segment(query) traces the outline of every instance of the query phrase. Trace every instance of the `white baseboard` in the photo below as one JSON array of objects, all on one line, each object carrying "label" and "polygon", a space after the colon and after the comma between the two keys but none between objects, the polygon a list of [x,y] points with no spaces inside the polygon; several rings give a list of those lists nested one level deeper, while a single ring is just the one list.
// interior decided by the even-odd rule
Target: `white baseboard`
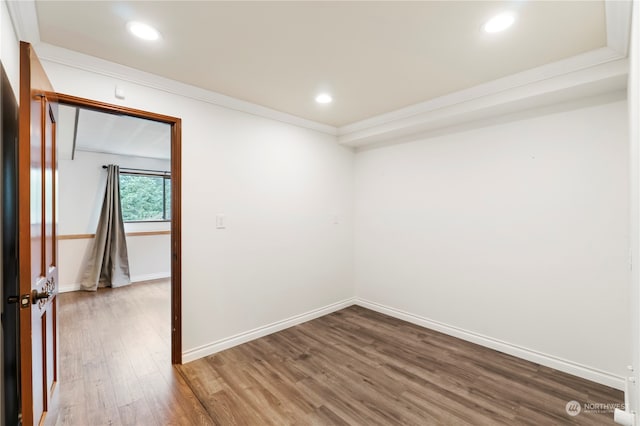
[{"label": "white baseboard", "polygon": [[356,297],[355,304],[362,307],[430,329],[514,356],[570,374],[598,383],[625,391],[625,378],[567,360],[549,355],[476,333],[416,315],[397,309]]},{"label": "white baseboard", "polygon": [[161,272],[159,273],[147,274],[141,275],[137,275],[131,276],[131,281],[132,283],[136,283],[146,281],[169,278],[171,277],[171,273],[169,272]]},{"label": "white baseboard", "polygon": [[60,284],[58,288],[58,293],[64,293],[69,292],[78,291],[82,288],[81,287],[79,283],[75,283],[77,284]]},{"label": "white baseboard", "polygon": [[298,315],[260,327],[191,349],[183,351],[182,358],[183,362],[186,363],[256,339],[314,319],[331,313],[353,305],[355,302],[355,298],[350,298],[345,300],[338,302]]},{"label": "white baseboard", "polygon": [[[339,302],[279,321],[222,339],[211,343],[187,350],[183,352],[183,362],[189,362],[285,329],[339,310],[354,304],[375,311],[430,329],[542,365],[598,383],[625,391],[625,378],[574,362],[539,352],[480,334],[436,321],[371,301],[359,298],[350,298]],[[151,274],[131,277],[133,282],[144,281],[163,278],[167,278],[166,274]],[[72,284],[59,287],[59,293],[80,290],[80,284]]]},{"label": "white baseboard", "polygon": [[[158,273],[139,275],[131,276],[131,282],[134,283],[153,280],[169,278],[172,276],[169,272],[162,272]],[[81,286],[78,282],[73,284],[60,284],[58,289],[58,293],[63,293],[77,291],[81,290]]]}]

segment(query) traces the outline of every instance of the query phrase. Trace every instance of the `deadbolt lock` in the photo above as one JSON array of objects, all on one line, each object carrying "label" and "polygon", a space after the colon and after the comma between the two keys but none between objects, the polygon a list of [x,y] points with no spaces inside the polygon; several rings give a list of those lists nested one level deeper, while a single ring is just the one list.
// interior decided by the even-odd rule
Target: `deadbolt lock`
[{"label": "deadbolt lock", "polygon": [[26,295],[16,296],[9,296],[7,299],[7,303],[11,304],[15,303],[19,303],[21,309],[29,307],[31,303],[31,295],[29,294],[24,294]]}]

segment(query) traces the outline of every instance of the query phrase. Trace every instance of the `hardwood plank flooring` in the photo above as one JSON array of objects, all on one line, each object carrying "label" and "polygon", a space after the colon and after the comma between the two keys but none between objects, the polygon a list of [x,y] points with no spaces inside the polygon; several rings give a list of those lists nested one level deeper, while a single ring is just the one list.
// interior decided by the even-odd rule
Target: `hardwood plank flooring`
[{"label": "hardwood plank flooring", "polygon": [[612,411],[600,413],[589,410],[572,417],[566,413],[566,404],[573,400],[583,403],[623,404],[623,392],[401,321],[360,307],[352,307],[178,367],[215,424],[224,425],[556,425],[565,424],[598,425],[614,424]]},{"label": "hardwood plank flooring", "polygon": [[213,421],[175,368],[171,366],[170,347],[170,281],[163,280],[139,283],[115,289],[101,289],[97,292],[73,292],[58,295],[59,311],[59,381],[56,391],[58,412],[49,414],[45,422],[49,425],[94,426],[105,425],[212,425]]},{"label": "hardwood plank flooring", "polygon": [[170,285],[168,280],[136,284],[118,289],[101,289],[96,293],[74,292],[59,295],[60,355],[59,383],[56,392],[60,410],[47,418],[46,424],[82,426],[106,425],[498,425],[613,424],[612,413],[583,412],[573,418],[564,409],[568,401],[575,400],[581,403],[622,403],[622,392],[355,306],[178,367],[170,366]]}]

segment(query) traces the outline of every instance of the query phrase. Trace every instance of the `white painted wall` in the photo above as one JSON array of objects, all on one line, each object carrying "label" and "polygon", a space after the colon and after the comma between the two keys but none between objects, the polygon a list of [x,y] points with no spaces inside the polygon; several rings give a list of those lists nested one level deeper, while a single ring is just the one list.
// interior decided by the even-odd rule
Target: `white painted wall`
[{"label": "white painted wall", "polygon": [[[101,165],[116,164],[124,168],[134,168],[156,170],[170,170],[170,162],[166,160],[80,151],[76,151],[74,160],[59,160],[58,164],[59,172],[59,235],[95,233],[102,204],[106,182],[106,171]],[[141,230],[139,225],[146,225],[145,230],[157,230],[170,229],[168,224],[156,222],[147,224],[126,224],[126,231],[136,231]]]},{"label": "white painted wall", "polygon": [[[80,68],[63,63],[43,60],[55,88],[60,92],[181,117],[183,121],[183,348],[188,360],[231,344],[309,312],[352,299],[355,281],[358,297],[410,317],[438,321],[428,323],[485,339],[482,344],[493,345],[582,376],[619,386],[629,355],[628,272],[628,172],[626,144],[626,105],[623,100],[584,107],[557,108],[514,121],[410,143],[363,151],[356,155],[356,188],[352,186],[354,154],[336,144],[333,136],[236,111],[141,84],[121,80],[98,70],[100,66]],[[226,214],[227,229],[214,230],[212,220],[216,213]],[[126,102],[114,99],[113,90],[117,83],[127,91]],[[352,203],[355,196],[357,210],[354,248]],[[332,223],[334,214],[340,218],[338,226]]]},{"label": "white painted wall", "polygon": [[429,325],[585,376],[621,387],[629,357],[629,215],[628,116],[623,92],[616,101],[413,142],[359,152],[356,157],[356,208],[356,297]]},{"label": "white painted wall", "polygon": [[19,44],[7,7],[6,0],[0,0],[0,57],[17,99],[19,90]]},{"label": "white painted wall", "polygon": [[[171,276],[170,259],[170,235],[157,235],[155,236],[127,236],[127,245],[131,278],[132,282],[138,282],[156,279],[167,278]],[[59,256],[59,292],[76,291],[80,289],[80,280],[86,264],[86,257],[91,248],[92,239],[72,239],[68,240],[60,240],[58,244]]]},{"label": "white painted wall", "polygon": [[[626,371],[626,376],[635,378],[635,383],[628,383],[626,398],[629,404],[626,410],[638,413],[640,409],[640,393],[638,389],[640,382],[639,372],[640,368],[640,118],[640,3],[634,0],[632,14],[632,30],[629,49],[630,67],[628,89],[629,121],[629,137],[630,189],[631,211],[630,225],[632,270],[631,275],[630,298],[631,315],[630,322],[631,326],[629,338],[631,342],[632,365],[633,371]],[[636,414],[636,425],[640,421]]]},{"label": "white painted wall", "polygon": [[[353,236],[352,205],[353,151],[336,144],[334,136],[231,110],[193,99],[53,62],[43,60],[43,64],[56,90],[60,92],[174,116],[182,118],[183,207],[182,237],[183,287],[183,347],[188,359],[199,356],[236,335],[257,329],[349,299],[353,296]],[[227,229],[215,229],[213,219],[216,214],[226,214]],[[113,95],[117,83],[128,93],[125,101],[118,100]],[[339,215],[339,224],[333,224],[333,215]]]},{"label": "white painted wall", "polygon": [[[123,167],[156,170],[170,170],[170,162],[165,160],[128,156],[122,156],[99,153],[77,151],[73,160],[59,160],[59,235],[95,234],[102,204],[106,182],[106,172],[101,166],[107,164],[117,164]],[[159,235],[157,236],[128,236],[127,241],[132,282],[169,277],[171,272],[170,259],[170,235]],[[59,271],[60,291],[70,291],[79,289],[79,281],[84,269],[87,254],[90,249],[92,240],[87,239],[73,240],[61,239],[59,243]],[[125,232],[170,230],[170,222],[152,222],[148,223],[125,223]]]}]

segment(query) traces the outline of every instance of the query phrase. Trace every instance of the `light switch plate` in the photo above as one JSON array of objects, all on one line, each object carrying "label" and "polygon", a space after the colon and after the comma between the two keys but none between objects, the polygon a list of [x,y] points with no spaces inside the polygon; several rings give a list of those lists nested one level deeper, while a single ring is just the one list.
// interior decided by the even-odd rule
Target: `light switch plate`
[{"label": "light switch plate", "polygon": [[216,228],[219,229],[225,229],[226,227],[225,215],[223,214],[217,214],[215,218]]}]

